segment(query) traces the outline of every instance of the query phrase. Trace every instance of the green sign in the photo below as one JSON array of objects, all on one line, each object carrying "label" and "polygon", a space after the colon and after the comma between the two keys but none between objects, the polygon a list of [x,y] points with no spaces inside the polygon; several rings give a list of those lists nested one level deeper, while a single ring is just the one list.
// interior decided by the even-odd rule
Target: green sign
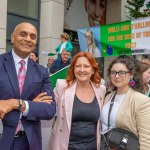
[{"label": "green sign", "polygon": [[132,55],[131,48],[127,47],[129,46],[127,45],[131,43],[131,22],[129,21],[127,22],[126,22],[114,24],[103,26],[101,26],[100,31],[100,41],[102,48],[102,56],[106,57],[107,56],[112,56],[110,55],[117,56],[123,54]]},{"label": "green sign", "polygon": [[50,79],[53,90],[54,89],[56,85],[57,79],[65,79],[68,73],[68,70],[70,65],[58,71],[50,76]]},{"label": "green sign", "polygon": [[[78,30],[79,42],[81,51],[88,51],[93,54],[94,57],[103,57],[124,55],[133,55],[150,54],[150,16],[148,17],[142,18],[131,20],[132,21],[121,22],[113,24],[105,25],[98,27],[99,26],[84,29],[80,29]],[[91,36],[91,42],[94,36],[95,43],[91,44],[89,44],[88,40],[85,35],[88,33]],[[99,49],[100,54],[99,56],[95,54],[96,50],[98,52]],[[91,52],[91,48],[92,46],[92,50]]]}]

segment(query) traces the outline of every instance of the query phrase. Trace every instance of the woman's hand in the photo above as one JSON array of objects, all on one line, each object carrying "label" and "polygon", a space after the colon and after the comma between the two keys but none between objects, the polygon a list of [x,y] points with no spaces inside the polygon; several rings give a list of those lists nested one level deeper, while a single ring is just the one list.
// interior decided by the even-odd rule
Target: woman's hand
[{"label": "woman's hand", "polygon": [[41,102],[48,103],[49,104],[53,101],[51,96],[47,96],[47,92],[42,92],[44,93],[40,93],[35,99],[32,100],[35,102]]}]

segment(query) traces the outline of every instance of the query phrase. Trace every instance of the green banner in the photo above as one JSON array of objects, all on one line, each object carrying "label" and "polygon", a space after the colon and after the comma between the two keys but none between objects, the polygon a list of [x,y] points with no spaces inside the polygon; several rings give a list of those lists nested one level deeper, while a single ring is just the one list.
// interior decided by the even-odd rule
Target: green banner
[{"label": "green banner", "polygon": [[[150,48],[149,44],[150,40],[150,16],[143,18],[135,19],[131,21],[122,22],[113,24],[106,25],[83,29],[79,29],[78,32],[79,42],[81,51],[87,51],[91,53],[95,57],[120,56],[118,55],[133,55],[150,54]],[[95,52],[99,52],[101,54],[99,55],[95,54]]]},{"label": "green banner", "polygon": [[132,54],[131,49],[128,45],[131,43],[132,36],[131,31],[131,23],[132,22],[129,21],[125,22],[113,24],[102,26],[101,25],[100,32],[100,41],[102,48],[102,56],[106,57],[107,56],[117,56],[123,54],[131,55]]},{"label": "green banner", "polygon": [[68,73],[68,70],[70,65],[58,71],[50,76],[50,79],[53,90],[55,88],[57,79],[65,79]]}]

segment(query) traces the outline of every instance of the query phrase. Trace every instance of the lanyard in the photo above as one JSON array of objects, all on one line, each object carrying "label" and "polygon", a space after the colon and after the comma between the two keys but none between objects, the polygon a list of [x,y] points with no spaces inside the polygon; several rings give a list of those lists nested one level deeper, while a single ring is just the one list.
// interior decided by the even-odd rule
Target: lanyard
[{"label": "lanyard", "polygon": [[115,92],[114,94],[111,98],[109,110],[108,115],[108,130],[110,126],[110,113],[111,113],[114,102],[116,94]]}]

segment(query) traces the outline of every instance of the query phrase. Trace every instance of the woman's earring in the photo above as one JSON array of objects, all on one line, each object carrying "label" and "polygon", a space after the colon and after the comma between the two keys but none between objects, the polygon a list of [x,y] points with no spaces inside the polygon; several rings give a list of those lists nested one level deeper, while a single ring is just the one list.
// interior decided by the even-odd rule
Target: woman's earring
[{"label": "woman's earring", "polygon": [[130,78],[129,84],[130,86],[134,86],[135,84],[135,82],[133,78],[131,80]]}]

